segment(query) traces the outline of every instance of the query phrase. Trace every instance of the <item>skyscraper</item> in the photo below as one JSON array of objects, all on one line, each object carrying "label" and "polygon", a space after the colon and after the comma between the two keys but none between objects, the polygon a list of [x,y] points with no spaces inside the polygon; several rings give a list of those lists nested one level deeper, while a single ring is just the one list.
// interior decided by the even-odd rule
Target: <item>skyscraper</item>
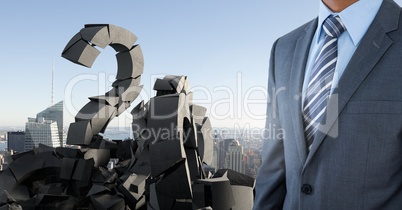
[{"label": "skyscraper", "polygon": [[25,133],[26,132],[20,131],[16,131],[18,132],[7,132],[7,145],[8,151],[14,150],[12,151],[16,152],[24,152]]},{"label": "skyscraper", "polygon": [[53,105],[48,108],[37,114],[36,119],[44,118],[46,120],[50,120],[56,122],[57,122],[57,128],[61,146],[64,146],[65,140],[65,133],[63,129],[63,101],[61,101]]},{"label": "skyscraper", "polygon": [[239,143],[237,140],[234,140],[229,144],[228,151],[226,154],[225,164],[225,168],[229,169],[245,174],[245,164],[243,160],[244,159],[243,148]]},{"label": "skyscraper", "polygon": [[214,142],[213,151],[213,158],[211,166],[217,170],[219,169],[218,164],[218,154],[219,156],[218,150],[218,146],[217,142]]},{"label": "skyscraper", "polygon": [[65,138],[63,127],[63,101],[61,101],[56,104],[48,108],[37,114],[36,118],[28,118],[28,122],[26,123],[25,134],[25,151],[30,150],[37,146],[41,143],[52,147],[57,147],[64,146]]},{"label": "skyscraper", "polygon": [[225,164],[226,159],[226,155],[228,151],[229,146],[234,139],[230,138],[231,139],[227,138],[229,139],[221,139],[218,143],[218,168],[216,169],[221,169],[226,168],[226,162]]}]

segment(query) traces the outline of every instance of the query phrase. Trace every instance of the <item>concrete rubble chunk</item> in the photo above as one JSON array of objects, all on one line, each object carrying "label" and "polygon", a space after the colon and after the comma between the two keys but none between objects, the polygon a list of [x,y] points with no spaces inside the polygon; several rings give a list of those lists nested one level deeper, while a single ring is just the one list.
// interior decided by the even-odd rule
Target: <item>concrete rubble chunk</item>
[{"label": "concrete rubble chunk", "polygon": [[96,210],[119,210],[124,209],[125,205],[124,199],[116,195],[102,194],[100,195],[94,195],[90,196],[92,202]]},{"label": "concrete rubble chunk", "polygon": [[89,97],[90,100],[96,102],[105,103],[111,106],[115,106],[117,105],[119,101],[119,97],[115,96],[110,96],[100,95],[102,96],[97,96]]},{"label": "concrete rubble chunk", "polygon": [[195,205],[199,208],[206,206],[210,206],[214,209],[229,209],[235,205],[235,201],[231,187],[230,182],[227,178],[221,177],[220,178],[206,179],[201,179],[197,180],[196,184],[204,185],[197,189],[202,191],[195,194],[198,195],[204,193],[204,198],[210,198],[204,200],[197,198],[194,200],[201,202]]},{"label": "concrete rubble chunk", "polygon": [[208,165],[212,165],[213,151],[213,146],[212,131],[212,127],[210,121],[208,117],[205,117],[202,126],[200,127],[200,131],[197,136],[199,147],[199,153],[202,160],[202,161]]},{"label": "concrete rubble chunk", "polygon": [[89,121],[91,126],[92,136],[99,133],[107,122],[111,119],[116,110],[117,109],[113,107],[104,103],[101,103],[90,101],[78,112],[75,118],[76,122],[83,121]]},{"label": "concrete rubble chunk", "polygon": [[136,45],[131,48],[131,49],[127,51],[123,51],[116,54],[116,58],[118,62],[118,70],[119,70],[116,76],[117,81],[118,80],[123,80],[131,78],[136,78],[140,76],[143,72],[144,66],[144,61],[140,45]]},{"label": "concrete rubble chunk", "polygon": [[167,170],[186,158],[185,151],[184,153],[183,146],[179,140],[172,140],[168,141],[164,141],[153,144],[149,147],[150,152],[149,157],[151,169],[151,176],[156,177],[163,173]]},{"label": "concrete rubble chunk", "polygon": [[76,164],[78,161],[78,159],[72,158],[63,158],[62,160],[62,164],[60,172],[60,178],[63,179],[70,180],[74,172],[75,166],[76,168]]},{"label": "concrete rubble chunk", "polygon": [[73,179],[78,181],[87,182],[90,180],[92,172],[92,170],[94,166],[94,160],[92,159],[87,160],[83,159],[79,159],[75,168],[72,178]]},{"label": "concrete rubble chunk", "polygon": [[110,192],[110,189],[106,187],[102,184],[93,184],[89,192],[87,193],[87,197],[89,196],[98,194],[107,191],[105,192]]},{"label": "concrete rubble chunk", "polygon": [[18,183],[22,182],[32,174],[41,169],[44,165],[45,161],[37,158],[34,158],[34,155],[33,155],[28,154],[14,161],[13,164],[10,164],[9,167]]},{"label": "concrete rubble chunk", "polygon": [[156,182],[156,190],[158,194],[168,195],[173,198],[178,199],[192,199],[193,196],[191,186],[191,181],[187,161],[183,160],[175,165],[173,169],[168,171],[164,174],[163,178]]},{"label": "concrete rubble chunk", "polygon": [[63,57],[72,62],[89,68],[92,67],[93,64],[100,52],[99,50],[89,44],[85,41],[81,39],[75,43],[65,51],[62,53],[62,57]]},{"label": "concrete rubble chunk", "polygon": [[107,26],[95,26],[93,27],[86,27],[82,29],[81,29],[80,33],[82,38],[83,39],[93,44],[102,48],[104,48],[110,44],[110,40]]},{"label": "concrete rubble chunk", "polygon": [[137,40],[138,38],[132,33],[126,29],[113,25],[109,24],[109,31],[111,43],[110,46],[116,50],[118,52],[125,51],[131,49],[134,44]]},{"label": "concrete rubble chunk", "polygon": [[70,145],[89,145],[91,141],[93,135],[92,134],[92,130],[91,126],[90,121],[77,121],[79,122],[71,123],[68,132],[66,143]]},{"label": "concrete rubble chunk", "polygon": [[88,160],[91,159],[94,161],[94,167],[97,167],[107,165],[110,159],[110,150],[108,149],[89,149],[84,155],[84,159]]},{"label": "concrete rubble chunk", "polygon": [[78,34],[75,34],[67,44],[62,52],[63,53],[76,43],[81,40],[82,40],[81,34],[80,33],[76,33]]}]

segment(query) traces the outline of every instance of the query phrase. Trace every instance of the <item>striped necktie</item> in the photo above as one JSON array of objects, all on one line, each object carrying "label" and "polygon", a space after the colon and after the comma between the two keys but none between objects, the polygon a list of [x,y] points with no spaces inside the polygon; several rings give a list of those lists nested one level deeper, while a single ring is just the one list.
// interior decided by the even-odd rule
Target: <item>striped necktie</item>
[{"label": "striped necktie", "polygon": [[325,36],[323,45],[316,59],[312,69],[305,99],[303,104],[304,131],[306,139],[306,143],[309,150],[313,141],[319,125],[324,124],[326,107],[332,85],[333,77],[336,65],[338,50],[337,41],[340,34],[346,30],[344,25],[338,16],[329,16],[324,22],[322,26]]}]

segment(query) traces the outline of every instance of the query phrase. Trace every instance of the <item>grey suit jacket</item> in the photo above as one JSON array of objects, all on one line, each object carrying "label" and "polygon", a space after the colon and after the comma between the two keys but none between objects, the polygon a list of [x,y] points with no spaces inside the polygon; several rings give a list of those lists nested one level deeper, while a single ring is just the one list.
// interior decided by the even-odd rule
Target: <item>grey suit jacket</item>
[{"label": "grey suit jacket", "polygon": [[391,0],[384,0],[379,12],[363,38],[340,79],[338,85],[329,100],[327,110],[327,123],[319,128],[310,152],[307,152],[303,130],[300,95],[302,88],[305,68],[311,41],[317,26],[317,19],[306,24],[277,40],[272,49],[268,81],[269,99],[267,109],[266,139],[264,140],[262,164],[257,176],[254,210],[267,209],[383,209],[402,209],[402,27],[401,8]]}]

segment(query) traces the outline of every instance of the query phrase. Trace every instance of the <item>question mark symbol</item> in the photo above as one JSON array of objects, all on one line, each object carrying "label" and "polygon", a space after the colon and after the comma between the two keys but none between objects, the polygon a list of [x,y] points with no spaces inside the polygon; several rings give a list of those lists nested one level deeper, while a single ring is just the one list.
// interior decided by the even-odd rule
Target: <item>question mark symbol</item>
[{"label": "question mark symbol", "polygon": [[70,124],[66,143],[72,145],[89,145],[93,137],[99,133],[103,133],[111,120],[125,111],[138,96],[141,91],[143,86],[139,86],[141,75],[143,72],[144,61],[141,49],[139,45],[134,45],[137,40],[136,36],[126,29],[110,24],[88,24],[68,42],[61,56],[74,63],[90,68],[100,52],[95,46],[99,47],[103,49],[109,45],[117,52],[116,56],[118,66],[116,78],[112,85],[113,89],[103,95],[88,98],[91,100],[79,111],[75,118],[75,122]]}]

